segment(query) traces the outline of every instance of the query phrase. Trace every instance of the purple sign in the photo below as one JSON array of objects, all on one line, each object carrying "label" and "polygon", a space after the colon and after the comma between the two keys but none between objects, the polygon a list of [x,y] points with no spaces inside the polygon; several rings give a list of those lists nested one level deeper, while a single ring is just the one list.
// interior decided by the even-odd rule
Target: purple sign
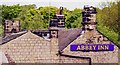
[{"label": "purple sign", "polygon": [[70,45],[70,50],[73,51],[113,51],[114,49],[114,45],[112,44],[74,44]]}]

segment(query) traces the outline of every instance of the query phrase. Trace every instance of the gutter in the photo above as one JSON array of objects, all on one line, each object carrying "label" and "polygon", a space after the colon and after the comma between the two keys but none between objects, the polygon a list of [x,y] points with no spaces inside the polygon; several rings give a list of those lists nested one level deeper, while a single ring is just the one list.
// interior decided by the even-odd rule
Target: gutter
[{"label": "gutter", "polygon": [[61,50],[60,52],[59,50],[58,53],[61,57],[62,56],[73,58],[80,58],[85,59],[89,59],[89,65],[93,65],[92,64],[91,62],[92,62],[90,57],[77,56],[68,55],[66,54],[62,54]]}]

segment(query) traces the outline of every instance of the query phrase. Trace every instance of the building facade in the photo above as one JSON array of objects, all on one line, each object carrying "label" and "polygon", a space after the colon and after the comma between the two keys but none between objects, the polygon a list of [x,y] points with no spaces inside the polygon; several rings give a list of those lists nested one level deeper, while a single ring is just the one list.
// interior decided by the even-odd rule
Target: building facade
[{"label": "building facade", "polygon": [[[64,29],[65,21],[64,22],[65,18],[63,14],[62,13],[62,9],[64,8],[60,8],[60,13],[55,15],[55,17],[54,18],[50,20],[49,27],[47,31],[25,31],[19,32],[9,36],[2,39],[2,43],[0,45],[0,49],[7,59],[9,64],[24,63],[80,63],[90,65],[93,63],[109,63],[112,65],[114,65],[111,63],[115,63],[118,64],[120,55],[119,52],[119,47],[117,46],[111,41],[97,30],[96,27],[97,22],[96,21],[96,9],[93,7],[85,6],[82,15],[83,13],[83,20],[82,25],[84,26],[80,29],[76,28],[70,29]],[[114,45],[114,50],[110,51],[106,50],[108,51],[71,51],[71,45],[73,45],[74,44],[110,44]],[[84,46],[84,50],[89,48],[85,48]],[[47,35],[42,35],[45,34]]]}]

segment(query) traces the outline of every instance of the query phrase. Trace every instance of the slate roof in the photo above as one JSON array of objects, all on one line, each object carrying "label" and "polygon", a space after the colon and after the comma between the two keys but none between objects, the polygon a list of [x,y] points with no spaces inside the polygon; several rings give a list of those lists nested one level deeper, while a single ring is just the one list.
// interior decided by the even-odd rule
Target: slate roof
[{"label": "slate roof", "polygon": [[58,39],[59,47],[59,51],[61,51],[65,48],[73,41],[79,36],[80,36],[80,35],[82,31],[82,29],[81,29],[73,28],[75,29],[62,30],[61,29],[58,33]]},{"label": "slate roof", "polygon": [[10,41],[11,40],[12,40],[26,33],[28,31],[22,31],[18,33],[14,33],[9,36],[4,36],[6,37],[1,38],[0,44],[3,44]]},{"label": "slate roof", "polygon": [[[58,39],[59,47],[59,51],[61,51],[65,49],[68,45],[81,35],[82,31],[82,27],[81,29],[73,28],[75,29],[70,29],[64,30],[66,29],[60,30],[59,29],[58,35]],[[111,40],[103,34],[97,29],[96,31],[105,37],[110,41],[115,44],[119,49],[120,47],[120,46],[119,46],[116,44]]]},{"label": "slate roof", "polygon": [[[81,27],[81,29],[75,28],[71,29],[66,29],[68,30],[64,29],[60,29],[58,33],[58,41],[59,51],[61,51],[66,48],[69,44],[81,35],[82,29]],[[26,33],[28,31],[23,31],[21,32],[12,34],[12,35],[2,38],[2,41],[1,39],[0,44],[3,44],[10,41],[11,40],[12,40]],[[41,30],[37,31],[37,33],[42,31],[43,33],[44,31],[48,32],[48,30]],[[112,42],[110,39],[97,30],[97,31],[105,37],[107,38]],[[30,32],[34,32],[36,31],[32,31]],[[36,35],[40,36],[37,34],[36,34]],[[120,48],[118,45],[117,46]],[[113,43],[114,43],[114,42],[113,41]]]}]

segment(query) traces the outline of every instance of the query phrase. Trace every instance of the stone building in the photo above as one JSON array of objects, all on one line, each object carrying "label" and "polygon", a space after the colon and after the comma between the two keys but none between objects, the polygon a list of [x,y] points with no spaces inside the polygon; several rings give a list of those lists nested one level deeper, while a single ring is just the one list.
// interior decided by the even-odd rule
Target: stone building
[{"label": "stone building", "polygon": [[[84,26],[80,29],[76,28],[68,29],[64,29],[65,22],[65,18],[63,14],[62,16],[62,8],[60,8],[60,13],[55,15],[55,17],[54,18],[50,20],[48,30],[41,30],[23,31],[16,33],[10,35],[3,38],[2,39],[2,43],[1,41],[0,48],[1,52],[5,55],[7,59],[9,64],[22,63],[83,63],[81,64],[87,63],[85,64],[90,65],[93,63],[109,63],[112,65],[114,65],[111,63],[116,63],[120,62],[119,59],[119,47],[117,46],[105,36],[99,32],[96,28],[96,23],[97,25],[96,18],[96,13],[97,13],[94,7],[91,7],[85,6],[84,9],[83,13],[82,11],[83,16],[83,20],[82,25]],[[71,51],[71,45],[75,45],[76,44],[110,44],[114,45],[114,50],[110,51],[91,51],[93,50],[86,51]],[[85,46],[84,49],[85,50]]]}]

